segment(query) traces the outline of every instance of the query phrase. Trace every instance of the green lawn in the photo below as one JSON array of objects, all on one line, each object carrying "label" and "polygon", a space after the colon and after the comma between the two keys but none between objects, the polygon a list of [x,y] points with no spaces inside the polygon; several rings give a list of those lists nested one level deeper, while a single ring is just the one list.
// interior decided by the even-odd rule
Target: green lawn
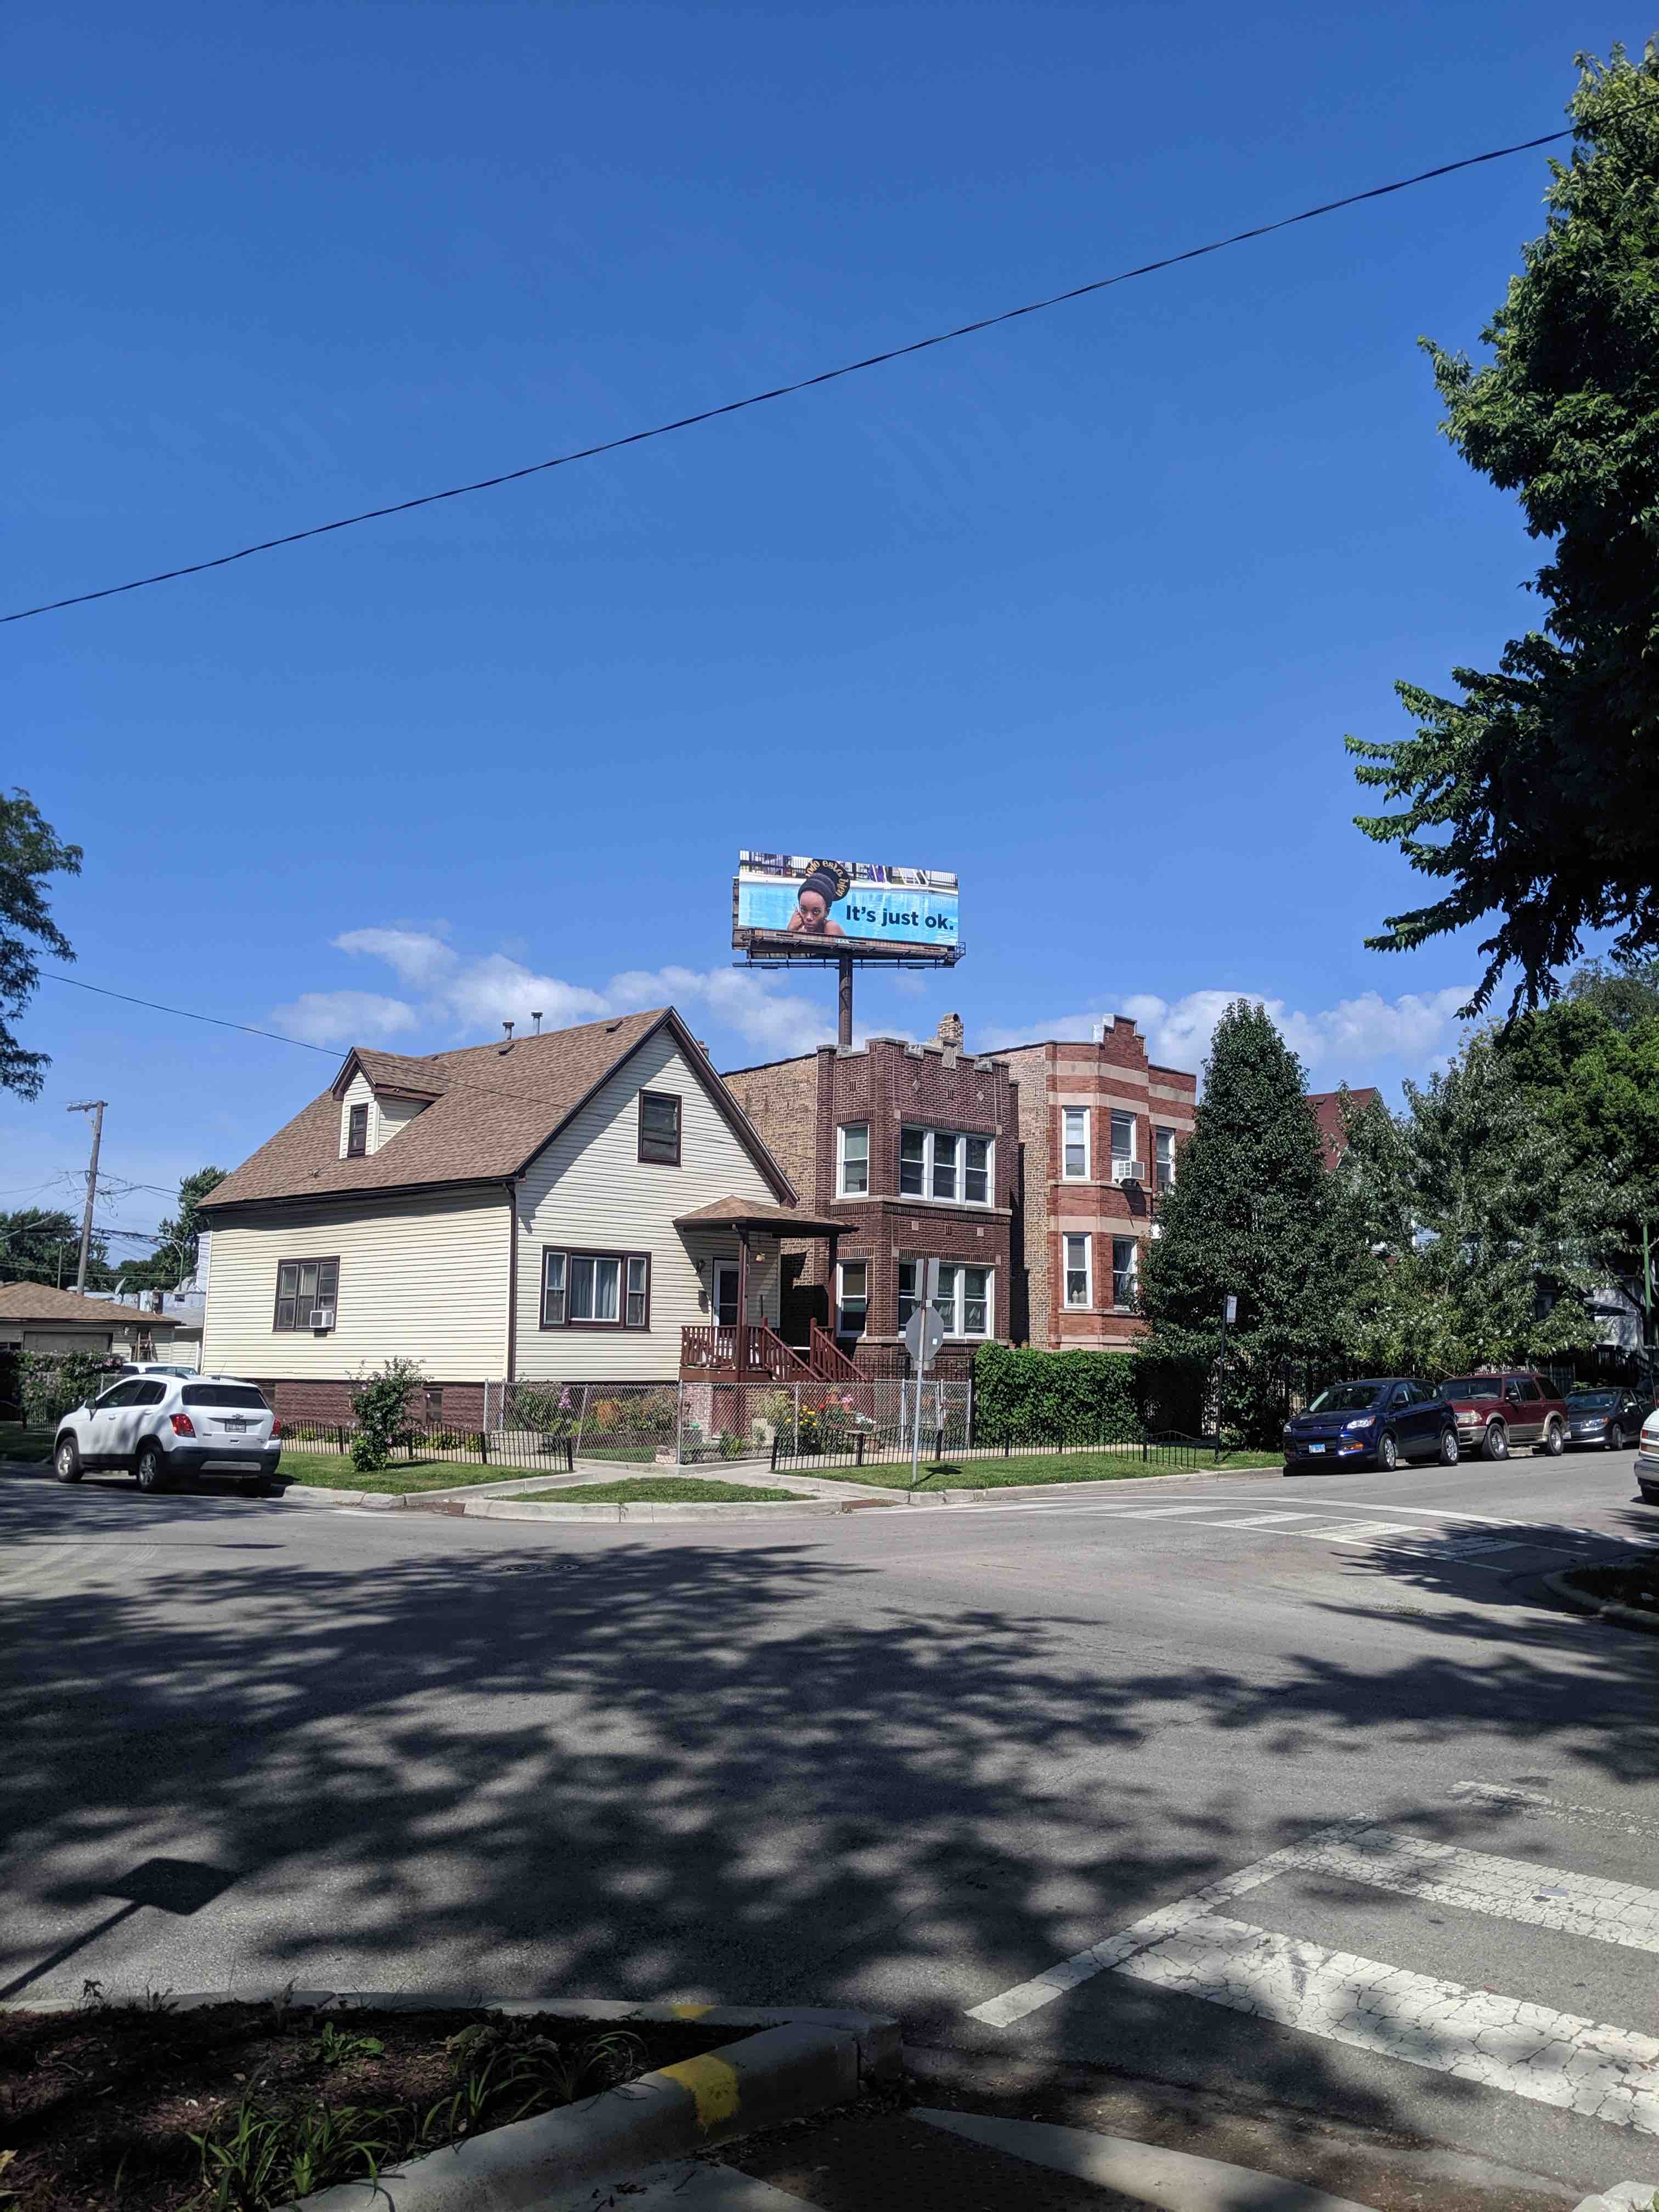
[{"label": "green lawn", "polygon": [[556,1492],[504,1493],[520,1502],[565,1504],[672,1503],[718,1504],[763,1501],[780,1502],[805,1497],[805,1493],[691,1478],[666,1476],[656,1479],[637,1478],[564,1488]]},{"label": "green lawn", "polygon": [[284,1447],[279,1464],[279,1480],[292,1485],[387,1494],[399,1494],[508,1480],[514,1471],[471,1460],[465,1462],[400,1458],[380,1474],[362,1474],[355,1468],[349,1455],[318,1454]]},{"label": "green lawn", "polygon": [[49,1428],[30,1428],[16,1423],[0,1423],[0,1460],[13,1460],[33,1462],[44,1462],[51,1453],[54,1431]]},{"label": "green lawn", "polygon": [[[1076,1452],[1016,1455],[1006,1459],[974,1458],[921,1467],[919,1488],[985,1488],[1139,1479],[1182,1471],[1152,1462],[1143,1464],[1137,1452],[1127,1450],[1098,1453]],[[822,1478],[894,1489],[910,1487],[909,1465],[890,1462],[859,1468],[846,1465],[822,1466],[810,1462],[797,1470]],[[1204,1458],[1198,1471],[1281,1467],[1284,1454],[1237,1450],[1225,1454],[1217,1463]]]}]

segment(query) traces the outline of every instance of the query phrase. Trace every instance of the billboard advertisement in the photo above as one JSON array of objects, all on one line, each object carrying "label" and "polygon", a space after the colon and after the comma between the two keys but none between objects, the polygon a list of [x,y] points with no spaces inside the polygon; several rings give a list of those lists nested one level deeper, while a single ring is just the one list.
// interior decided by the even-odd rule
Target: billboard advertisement
[{"label": "billboard advertisement", "polygon": [[938,870],[741,850],[733,894],[733,945],[757,951],[832,956],[837,952],[954,959],[959,949],[958,884],[956,873]]}]

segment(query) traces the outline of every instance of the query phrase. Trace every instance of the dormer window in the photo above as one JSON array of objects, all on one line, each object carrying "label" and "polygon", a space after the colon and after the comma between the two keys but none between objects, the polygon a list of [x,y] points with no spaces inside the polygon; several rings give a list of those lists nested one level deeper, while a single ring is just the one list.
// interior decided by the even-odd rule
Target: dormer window
[{"label": "dormer window", "polygon": [[368,1107],[366,1102],[352,1104],[349,1110],[346,1158],[365,1157],[368,1148]]}]

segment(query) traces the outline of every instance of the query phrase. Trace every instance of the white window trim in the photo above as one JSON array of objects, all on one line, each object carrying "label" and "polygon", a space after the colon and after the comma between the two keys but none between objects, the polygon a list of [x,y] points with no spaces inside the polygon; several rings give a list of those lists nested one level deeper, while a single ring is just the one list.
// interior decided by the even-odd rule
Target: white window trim
[{"label": "white window trim", "polygon": [[[864,1197],[869,1195],[869,1122],[866,1121],[836,1126],[836,1194],[838,1197]],[[861,1129],[865,1135],[865,1187],[861,1191],[849,1192],[847,1188],[846,1173],[846,1140],[848,1130]]]},{"label": "white window trim", "polygon": [[836,1316],[838,1334],[853,1334],[842,1326],[847,1310],[846,1272],[848,1266],[857,1266],[865,1271],[865,1291],[863,1300],[863,1324],[857,1334],[863,1336],[868,1334],[868,1322],[871,1260],[860,1259],[850,1261],[838,1261],[836,1270]]},{"label": "white window trim", "polygon": [[[955,1269],[955,1289],[950,1303],[949,1318],[941,1310],[947,1340],[976,1343],[995,1340],[996,1328],[996,1269],[975,1261],[939,1258],[941,1274],[945,1268]],[[986,1328],[981,1332],[967,1332],[963,1324],[966,1300],[965,1275],[969,1267],[983,1273],[985,1279]],[[914,1267],[925,1269],[928,1263],[927,1255],[908,1253],[899,1255],[899,1267]],[[902,1316],[899,1326],[902,1328],[904,1319]],[[912,1302],[912,1310],[920,1300]]]},{"label": "white window trim", "polygon": [[[1115,1170],[1121,1163],[1126,1164],[1134,1161],[1138,1157],[1135,1147],[1139,1140],[1139,1116],[1128,1109],[1113,1109],[1109,1124],[1112,1162]],[[1118,1125],[1121,1121],[1127,1121],[1129,1127],[1127,1149],[1120,1152],[1118,1143]]]},{"label": "white window trim", "polygon": [[[1153,1129],[1153,1170],[1155,1188],[1173,1188],[1176,1175],[1176,1132],[1172,1126],[1155,1124]],[[1164,1165],[1161,1150],[1162,1141],[1167,1139],[1169,1155],[1168,1162],[1169,1176],[1167,1183],[1159,1182]]]},{"label": "white window trim", "polygon": [[[1060,1180],[1085,1182],[1090,1179],[1092,1149],[1092,1112],[1088,1107],[1061,1107]],[[1082,1117],[1084,1163],[1081,1171],[1074,1174],[1066,1166],[1067,1140],[1067,1121],[1073,1114]]]},{"label": "white window trim", "polygon": [[[1120,1313],[1133,1310],[1138,1292],[1139,1239],[1123,1238],[1113,1237],[1113,1310]],[[1116,1263],[1115,1246],[1127,1243],[1132,1250],[1129,1273],[1130,1300],[1127,1305],[1119,1304],[1117,1290],[1118,1268]]]},{"label": "white window trim", "polygon": [[[996,1187],[996,1139],[988,1133],[939,1127],[916,1123],[902,1124],[897,1196],[902,1203],[921,1199],[933,1203],[968,1206],[989,1211],[994,1206]],[[920,1194],[902,1190],[904,1136],[919,1131],[923,1137],[923,1190]],[[970,1199],[965,1194],[968,1174],[967,1146],[969,1139],[986,1146],[986,1196],[982,1199]],[[949,1144],[953,1150],[955,1191],[953,1195],[941,1196],[934,1190],[938,1144],[942,1140]]]},{"label": "white window trim", "polygon": [[[1064,1310],[1073,1311],[1092,1310],[1094,1304],[1092,1261],[1092,1236],[1086,1232],[1062,1232],[1062,1303]],[[1080,1302],[1073,1300],[1069,1294],[1069,1279],[1073,1271],[1070,1264],[1069,1248],[1075,1242],[1083,1246],[1083,1272],[1085,1279],[1085,1296]]]}]

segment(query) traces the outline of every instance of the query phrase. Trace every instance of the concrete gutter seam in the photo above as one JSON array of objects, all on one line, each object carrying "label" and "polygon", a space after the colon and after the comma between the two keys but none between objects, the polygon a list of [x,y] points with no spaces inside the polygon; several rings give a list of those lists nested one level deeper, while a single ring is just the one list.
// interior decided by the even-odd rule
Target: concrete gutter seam
[{"label": "concrete gutter seam", "polygon": [[1314,2187],[1253,2169],[1117,2136],[1041,2123],[1014,2121],[917,2106],[908,2117],[1036,2166],[1109,2189],[1166,2212],[1366,2212],[1368,2209]]},{"label": "concrete gutter seam", "polygon": [[1659,1615],[1611,1601],[1604,1601],[1577,1588],[1571,1580],[1571,1569],[1545,1574],[1541,1578],[1546,1587],[1581,1614],[1606,1620],[1649,1634],[1659,1635]]},{"label": "concrete gutter seam", "polygon": [[534,2212],[553,2191],[614,2180],[759,2128],[781,2124],[856,2095],[860,2082],[858,2044],[852,2033],[798,2021],[769,2029],[601,2094],[584,2102],[513,2124],[417,2159],[398,2172],[382,2172],[374,2182],[345,2183],[308,2197],[283,2212]]}]

